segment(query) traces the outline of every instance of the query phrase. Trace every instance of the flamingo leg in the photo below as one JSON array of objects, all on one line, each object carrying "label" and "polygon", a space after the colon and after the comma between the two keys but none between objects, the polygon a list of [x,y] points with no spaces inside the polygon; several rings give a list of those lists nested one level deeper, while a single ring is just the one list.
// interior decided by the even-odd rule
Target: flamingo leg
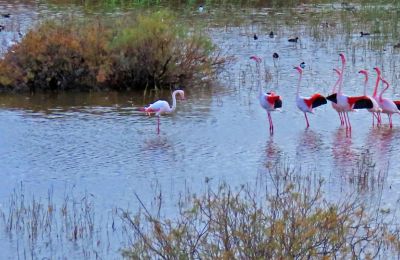
[{"label": "flamingo leg", "polygon": [[270,125],[270,134],[273,134],[274,129],[273,124],[272,118],[270,113],[268,112],[267,112]]},{"label": "flamingo leg", "polygon": [[160,134],[160,116],[157,116],[158,120],[157,118],[157,134]]},{"label": "flamingo leg", "polygon": [[343,116],[344,118],[344,113],[343,112],[339,112],[341,119],[341,125],[342,127],[345,123],[344,120]]},{"label": "flamingo leg", "polygon": [[388,114],[389,120],[390,128],[392,128],[392,114]]},{"label": "flamingo leg", "polygon": [[372,116],[372,127],[374,127],[374,124],[375,114],[373,111]]},{"label": "flamingo leg", "polygon": [[338,112],[338,113],[340,120],[340,124],[343,125],[344,123],[343,124],[343,119],[341,113],[342,112]]},{"label": "flamingo leg", "polygon": [[351,132],[351,125],[349,117],[348,112],[346,112],[348,123],[348,125]]},{"label": "flamingo leg", "polygon": [[309,123],[306,112],[304,112],[305,117],[307,125],[307,127],[308,129],[310,125],[309,124]]},{"label": "flamingo leg", "polygon": [[346,116],[345,112],[341,112],[343,113],[343,115],[344,122],[346,129],[348,129],[348,125]]},{"label": "flamingo leg", "polygon": [[379,122],[376,124],[380,126],[381,124],[381,115],[379,111],[377,114],[377,121]]}]

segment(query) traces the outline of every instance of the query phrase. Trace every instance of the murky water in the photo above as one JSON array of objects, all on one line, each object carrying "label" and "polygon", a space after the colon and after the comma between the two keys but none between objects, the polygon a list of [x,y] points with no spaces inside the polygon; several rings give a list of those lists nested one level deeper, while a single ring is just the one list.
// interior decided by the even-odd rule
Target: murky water
[{"label": "murky water", "polygon": [[[295,97],[298,75],[292,67],[304,61],[306,66],[300,92],[305,96],[315,92],[328,94],[336,79],[333,68],[340,66],[338,52],[344,52],[349,60],[345,77],[345,92],[352,95],[361,95],[363,78],[356,72],[361,69],[371,70],[369,93],[375,81],[373,66],[382,66],[383,74],[394,86],[387,96],[400,100],[396,81],[399,56],[388,42],[385,50],[376,51],[369,49],[371,38],[361,38],[357,35],[345,37],[339,34],[318,40],[309,33],[309,28],[301,24],[294,27],[274,28],[275,38],[267,37],[270,30],[262,21],[269,15],[260,11],[251,25],[208,29],[213,41],[237,59],[222,74],[215,86],[186,90],[186,101],[178,101],[176,114],[161,117],[161,135],[156,134],[156,118],[147,116],[135,109],[161,97],[171,101],[169,93],[165,92],[159,97],[143,98],[143,93],[99,93],[22,96],[0,95],[0,166],[0,201],[6,202],[11,190],[22,182],[28,194],[46,195],[48,188],[53,187],[56,196],[72,186],[77,193],[89,192],[93,195],[100,214],[108,212],[116,206],[137,208],[137,202],[132,195],[136,193],[145,201],[151,201],[156,188],[163,191],[166,214],[173,214],[179,194],[186,189],[201,192],[206,177],[216,184],[224,180],[233,186],[253,181],[279,159],[288,160],[306,172],[317,172],[328,180],[327,193],[335,194],[342,189],[362,154],[369,152],[376,163],[377,172],[389,169],[386,189],[383,196],[388,202],[397,199],[400,183],[398,154],[400,150],[400,117],[394,116],[394,129],[388,129],[386,117],[382,128],[371,127],[371,115],[364,110],[350,114],[353,127],[352,136],[347,136],[330,104],[316,109],[315,114],[309,116],[311,127],[306,129],[303,114],[296,108]],[[249,56],[258,55],[263,58],[262,71],[262,83],[265,90],[274,90],[283,97],[283,110],[272,114],[276,132],[271,137],[265,111],[259,106],[257,95],[258,74]],[[21,5],[15,19],[25,21],[26,28],[42,14],[41,5]],[[15,253],[15,245],[6,236],[0,236],[1,251],[11,258]],[[109,255],[116,256],[121,242],[112,242]],[[288,43],[287,38],[299,35],[300,43]],[[273,61],[272,55],[275,51],[280,54],[279,60]],[[259,40],[253,40],[253,32],[259,33]],[[71,254],[67,247],[59,255]],[[266,73],[271,79],[267,84],[264,80]],[[4,1],[0,1],[0,6],[6,6]]]}]

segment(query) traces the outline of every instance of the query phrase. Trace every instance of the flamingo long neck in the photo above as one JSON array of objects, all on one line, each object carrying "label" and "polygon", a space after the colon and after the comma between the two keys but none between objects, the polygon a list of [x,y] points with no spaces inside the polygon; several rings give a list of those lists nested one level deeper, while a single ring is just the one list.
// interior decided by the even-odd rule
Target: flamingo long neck
[{"label": "flamingo long neck", "polygon": [[259,90],[259,96],[265,95],[264,94],[263,89],[261,84],[261,80],[259,78],[258,82]]},{"label": "flamingo long neck", "polygon": [[342,94],[343,82],[343,78],[345,67],[345,63],[346,63],[344,59],[342,59],[342,67],[340,77],[340,81],[338,91],[337,95],[338,94]]},{"label": "flamingo long neck", "polygon": [[366,93],[366,92],[368,80],[368,76],[366,75],[365,74],[366,77],[364,83],[364,96],[368,95]]},{"label": "flamingo long neck", "polygon": [[340,74],[341,76],[340,72],[339,75],[338,73],[339,77],[336,82],[334,86],[333,85],[332,93],[335,93],[337,87],[340,82],[341,78]]},{"label": "flamingo long neck", "polygon": [[299,97],[300,84],[302,79],[302,72],[300,72],[299,75],[298,83],[296,96]]},{"label": "flamingo long neck", "polygon": [[173,112],[176,108],[176,103],[177,105],[176,99],[177,91],[175,91],[172,93],[172,97],[173,103],[171,109],[170,107],[170,112]]},{"label": "flamingo long neck", "polygon": [[376,97],[377,96],[377,92],[381,76],[380,70],[379,72],[377,69],[377,77],[375,86],[373,94],[373,97]]},{"label": "flamingo long neck", "polygon": [[379,99],[382,100],[383,99],[383,95],[385,91],[389,88],[389,84],[385,81],[382,82],[387,86],[381,91],[381,92],[379,96]]}]

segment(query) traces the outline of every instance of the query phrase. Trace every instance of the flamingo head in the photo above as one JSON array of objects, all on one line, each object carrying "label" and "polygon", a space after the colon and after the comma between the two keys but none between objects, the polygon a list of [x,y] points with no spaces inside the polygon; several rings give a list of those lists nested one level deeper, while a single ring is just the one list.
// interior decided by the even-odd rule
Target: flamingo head
[{"label": "flamingo head", "polygon": [[365,81],[368,81],[368,71],[366,70],[359,70],[361,71],[357,72],[365,75]]},{"label": "flamingo head", "polygon": [[257,62],[255,63],[259,63],[263,60],[259,57],[254,55],[249,58],[255,61]]},{"label": "flamingo head", "polygon": [[343,53],[341,53],[339,54],[342,62],[344,64],[346,61],[345,57]]},{"label": "flamingo head", "polygon": [[341,74],[341,70],[340,70],[336,68],[332,69],[336,72],[339,77]]},{"label": "flamingo head", "polygon": [[378,75],[381,75],[381,72],[379,68],[377,67],[372,68],[376,71]]},{"label": "flamingo head", "polygon": [[184,90],[183,92],[183,90],[175,90],[173,94],[178,94],[181,100],[185,100]]},{"label": "flamingo head", "polygon": [[297,66],[293,68],[295,69],[301,74],[302,74],[302,70],[300,66]]}]

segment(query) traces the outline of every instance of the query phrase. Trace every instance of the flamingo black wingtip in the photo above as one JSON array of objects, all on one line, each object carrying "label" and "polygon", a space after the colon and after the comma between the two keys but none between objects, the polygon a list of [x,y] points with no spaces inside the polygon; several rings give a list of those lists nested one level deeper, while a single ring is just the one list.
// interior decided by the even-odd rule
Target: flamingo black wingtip
[{"label": "flamingo black wingtip", "polygon": [[332,94],[326,97],[326,99],[332,102],[337,103],[337,93],[333,93],[335,94]]},{"label": "flamingo black wingtip", "polygon": [[355,102],[353,109],[369,109],[373,108],[373,102],[368,98],[363,98],[365,99],[361,99]]},{"label": "flamingo black wingtip", "polygon": [[274,104],[274,108],[276,109],[277,108],[281,108],[282,106],[282,101],[283,100],[279,99],[275,101]]},{"label": "flamingo black wingtip", "polygon": [[315,108],[322,105],[327,104],[327,101],[325,97],[321,96],[320,96],[314,100],[312,104],[312,107]]}]

